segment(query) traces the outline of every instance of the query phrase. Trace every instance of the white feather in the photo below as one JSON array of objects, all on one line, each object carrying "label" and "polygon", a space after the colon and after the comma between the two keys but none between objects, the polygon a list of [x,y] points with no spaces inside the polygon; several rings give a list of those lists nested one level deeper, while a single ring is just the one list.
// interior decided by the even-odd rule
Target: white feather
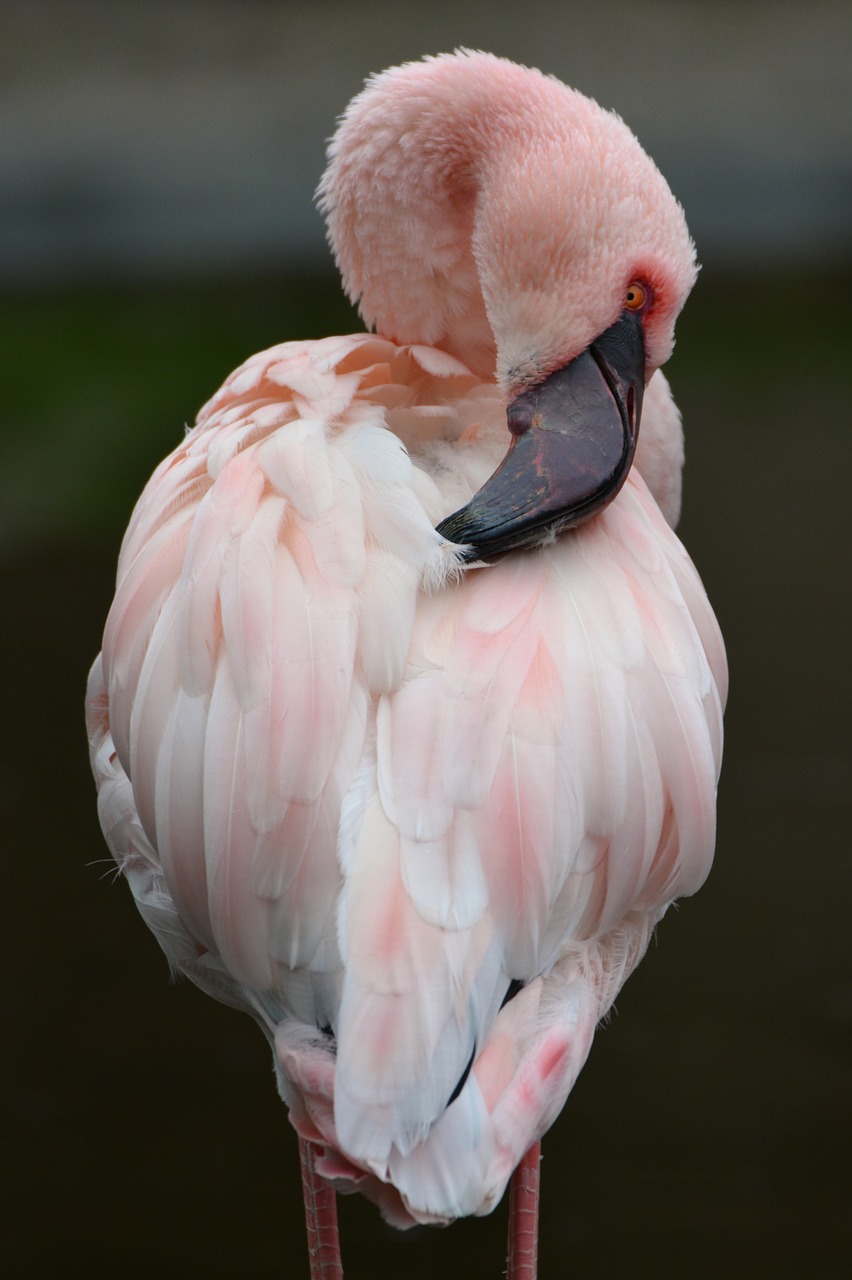
[{"label": "white feather", "polygon": [[[88,692],[90,738],[103,832],[171,963],[216,997],[252,1012],[273,1044],[280,1087],[298,1131],[323,1147],[319,1168],[339,1183],[359,1186],[400,1226],[491,1210],[525,1149],[552,1123],[584,1062],[594,1031],[674,896],[697,889],[711,863],[726,676],[724,649],[699,578],[671,529],[680,503],[680,421],[663,380],[652,378],[636,467],[614,502],[597,519],[539,549],[472,567],[433,528],[492,474],[506,447],[502,392],[447,351],[362,335],[277,346],[246,361],[202,410],[195,428],[150,479],[123,543],[115,600]],[[480,363],[489,337],[470,290],[476,272],[449,235],[428,246],[434,269],[456,268],[440,314],[467,317]]]}]

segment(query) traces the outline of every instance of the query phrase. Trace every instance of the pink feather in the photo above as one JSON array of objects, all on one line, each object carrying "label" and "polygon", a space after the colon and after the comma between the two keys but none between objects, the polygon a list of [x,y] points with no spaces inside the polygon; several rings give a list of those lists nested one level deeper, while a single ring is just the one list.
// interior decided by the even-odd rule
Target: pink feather
[{"label": "pink feather", "polygon": [[[246,361],[202,410],[196,426],[148,482],[122,546],[116,595],[89,687],[88,718],[101,821],[110,847],[171,963],[216,997],[253,1013],[273,1043],[279,1084],[299,1134],[320,1146],[318,1172],[373,1198],[397,1226],[490,1211],[516,1165],[556,1117],[585,1060],[594,1032],[673,899],[700,887],[712,860],[726,670],[723,643],[698,575],[672,529],[680,507],[681,420],[660,374],[696,265],[682,213],[656,168],[621,121],[556,81],[488,55],[461,53],[384,72],[351,104],[334,139],[320,197],[346,288],[377,333],[279,345]],[[433,527],[487,481],[507,449],[506,401],[571,362],[616,319],[637,271],[655,293],[643,327],[648,385],[637,461],[617,497],[589,523],[487,566],[467,567]]]}]

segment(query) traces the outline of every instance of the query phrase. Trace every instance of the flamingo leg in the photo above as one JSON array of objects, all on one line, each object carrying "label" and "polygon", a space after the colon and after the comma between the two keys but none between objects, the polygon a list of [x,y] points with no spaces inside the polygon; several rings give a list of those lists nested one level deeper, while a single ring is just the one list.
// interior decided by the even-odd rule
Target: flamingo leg
[{"label": "flamingo leg", "polygon": [[536,1142],[529,1150],[514,1172],[510,1186],[508,1256],[507,1280],[537,1280],[538,1268],[538,1235],[540,1168],[540,1142]]},{"label": "flamingo leg", "polygon": [[300,1137],[299,1144],[311,1280],[343,1280],[337,1217],[336,1194],[330,1184],[317,1173],[314,1160],[315,1150],[313,1144]]}]

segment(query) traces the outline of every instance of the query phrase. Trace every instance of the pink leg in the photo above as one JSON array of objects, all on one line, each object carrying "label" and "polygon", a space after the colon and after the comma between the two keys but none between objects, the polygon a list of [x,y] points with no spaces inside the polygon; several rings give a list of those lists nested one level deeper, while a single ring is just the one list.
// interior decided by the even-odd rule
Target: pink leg
[{"label": "pink leg", "polygon": [[538,1228],[540,1173],[540,1142],[536,1142],[527,1153],[513,1174],[510,1186],[508,1260],[507,1280],[537,1280],[538,1268]]},{"label": "pink leg", "polygon": [[314,1147],[310,1142],[300,1137],[299,1144],[311,1280],[343,1280],[337,1219],[336,1195],[330,1184],[316,1172],[314,1161]]}]

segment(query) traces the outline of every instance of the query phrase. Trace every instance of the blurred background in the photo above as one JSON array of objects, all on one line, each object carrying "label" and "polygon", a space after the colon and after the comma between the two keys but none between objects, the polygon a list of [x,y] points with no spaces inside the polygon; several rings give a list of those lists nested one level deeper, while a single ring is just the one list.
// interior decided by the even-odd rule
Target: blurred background
[{"label": "blurred background", "polygon": [[[371,70],[459,45],[489,49],[551,72],[624,115],[684,203],[704,266],[668,370],[686,422],[687,464],[682,535],[704,577],[728,641],[732,678],[716,869],[701,894],[669,914],[545,1145],[541,1277],[841,1277],[849,1274],[850,817],[849,668],[852,121],[849,78],[852,8],[844,2],[624,3],[286,0],[5,0],[0,21],[0,576],[4,725],[0,799],[5,857],[2,1099],[8,1163],[0,1263],[7,1276],[306,1276],[295,1140],[275,1093],[266,1046],[252,1024],[185,985],[170,985],[165,961],[108,866],[88,770],[81,713],[86,671],[99,647],[122,529],[147,475],[231,368],[257,347],[359,327],[340,294],[312,198],[335,119]],[[341,1207],[347,1280],[501,1275],[506,1212],[445,1230],[394,1234],[357,1198]]]}]

